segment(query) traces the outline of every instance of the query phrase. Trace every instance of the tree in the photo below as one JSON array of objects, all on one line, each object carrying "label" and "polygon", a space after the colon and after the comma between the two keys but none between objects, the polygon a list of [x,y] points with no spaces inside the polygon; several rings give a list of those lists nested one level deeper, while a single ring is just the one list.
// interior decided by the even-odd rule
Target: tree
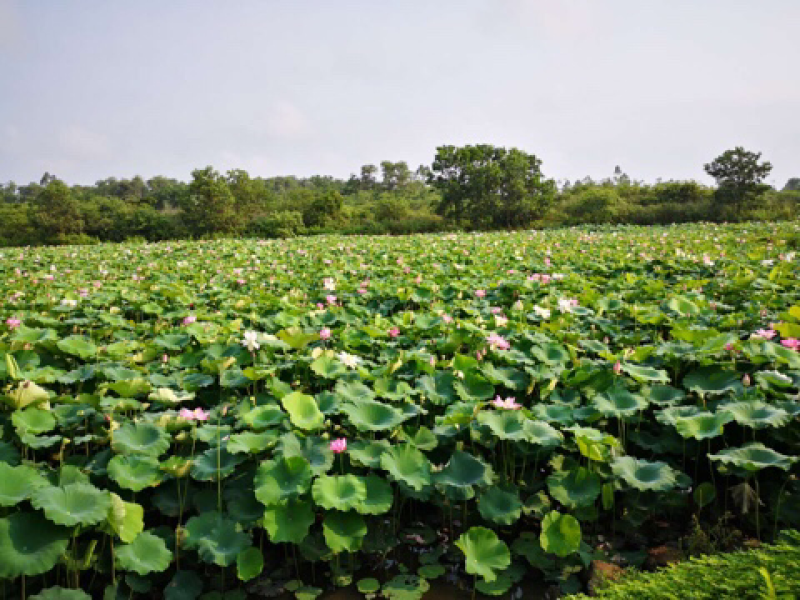
[{"label": "tree", "polygon": [[210,166],[203,169],[199,169],[192,172],[193,179],[189,186],[189,193],[182,199],[183,218],[193,233],[202,235],[212,233],[229,233],[234,231],[240,226],[240,218],[235,209],[235,199],[224,177]]},{"label": "tree", "polygon": [[800,191],[800,177],[793,177],[788,180],[784,187],[782,191]]},{"label": "tree", "polygon": [[303,212],[303,221],[307,227],[316,227],[323,226],[331,221],[335,221],[340,217],[343,203],[343,197],[338,191],[330,190],[325,192],[317,194],[315,199],[311,203]]},{"label": "tree", "polygon": [[81,234],[84,224],[81,218],[78,201],[68,186],[60,180],[51,179],[38,195],[35,204],[33,221],[42,233],[41,238],[56,242],[58,238],[74,234]]},{"label": "tree", "polygon": [[524,226],[542,215],[554,196],[555,186],[553,181],[544,179],[541,170],[541,161],[535,156],[514,148],[509,150],[485,144],[465,147],[445,146],[439,147],[427,181],[441,193],[441,200],[437,207],[437,213],[459,224],[463,223],[475,228]]},{"label": "tree", "polygon": [[406,162],[402,161],[394,163],[390,161],[384,161],[380,162],[382,174],[382,186],[384,190],[393,191],[397,189],[401,189],[408,185],[411,180],[412,174]]},{"label": "tree", "polygon": [[715,199],[721,206],[729,206],[736,211],[770,188],[762,183],[772,170],[772,164],[766,161],[760,163],[761,153],[750,152],[741,147],[737,147],[732,150],[727,150],[713,161],[704,166],[705,171],[716,180],[718,188],[715,193]]}]

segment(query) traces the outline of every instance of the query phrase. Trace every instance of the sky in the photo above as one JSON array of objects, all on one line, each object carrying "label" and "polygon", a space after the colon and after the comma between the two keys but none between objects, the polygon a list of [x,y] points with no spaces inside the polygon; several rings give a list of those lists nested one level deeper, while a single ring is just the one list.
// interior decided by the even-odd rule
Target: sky
[{"label": "sky", "polygon": [[221,171],[240,167],[255,176],[322,174],[345,178],[365,164],[404,160],[412,167],[432,162],[437,146],[484,143],[519,148],[539,156],[545,176],[561,179],[610,177],[617,165],[635,180],[694,179],[709,183],[702,166],[734,145],[761,152],[775,167],[768,182],[781,188],[789,177],[800,176],[800,0],[783,0],[187,0],[119,2],[104,0],[0,0],[0,181],[37,182],[46,171],[70,183],[90,184],[102,178],[164,175],[189,181],[193,169],[211,165]]}]

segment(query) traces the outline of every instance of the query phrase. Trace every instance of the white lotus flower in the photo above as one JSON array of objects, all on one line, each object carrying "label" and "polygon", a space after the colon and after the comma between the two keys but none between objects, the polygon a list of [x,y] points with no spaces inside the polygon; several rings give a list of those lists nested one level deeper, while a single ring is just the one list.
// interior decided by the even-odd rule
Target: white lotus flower
[{"label": "white lotus flower", "polygon": [[344,351],[337,354],[340,361],[345,365],[350,368],[356,368],[360,364],[361,360],[358,356],[352,355]]},{"label": "white lotus flower", "polygon": [[246,331],[244,334],[244,338],[240,343],[252,353],[256,350],[260,348],[260,344],[258,340],[259,336],[258,332],[252,331]]}]

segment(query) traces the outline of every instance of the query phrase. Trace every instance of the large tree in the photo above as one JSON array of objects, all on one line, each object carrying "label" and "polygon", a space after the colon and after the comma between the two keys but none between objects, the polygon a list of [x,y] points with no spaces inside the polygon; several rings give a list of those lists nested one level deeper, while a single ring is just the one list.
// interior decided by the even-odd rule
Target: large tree
[{"label": "large tree", "polygon": [[64,236],[82,233],[84,225],[80,212],[78,200],[67,185],[59,180],[51,178],[35,199],[33,221],[42,233],[42,238],[51,241],[55,241]]},{"label": "large tree", "polygon": [[705,172],[715,179],[718,187],[714,197],[720,205],[730,207],[737,211],[769,188],[762,183],[772,170],[772,164],[766,161],[760,163],[761,153],[747,151],[742,147],[737,147],[723,153],[712,162],[704,166]]},{"label": "large tree", "polygon": [[192,233],[202,235],[217,233],[231,233],[238,229],[241,224],[242,215],[237,214],[234,197],[225,178],[210,166],[203,169],[199,169],[192,172],[193,179],[189,186],[188,193],[181,200],[184,221],[189,227]]},{"label": "large tree", "polygon": [[437,208],[439,214],[457,223],[479,228],[525,226],[543,214],[555,194],[555,183],[542,177],[541,161],[535,156],[514,148],[510,149],[483,144],[459,147],[451,146],[438,147],[427,181],[441,193],[441,200]]}]

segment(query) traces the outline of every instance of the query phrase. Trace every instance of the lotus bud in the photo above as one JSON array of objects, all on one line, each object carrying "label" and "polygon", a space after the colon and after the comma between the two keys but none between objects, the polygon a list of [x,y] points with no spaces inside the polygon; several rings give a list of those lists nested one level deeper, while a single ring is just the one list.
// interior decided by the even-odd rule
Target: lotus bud
[{"label": "lotus bud", "polygon": [[749,375],[750,374],[745,374],[742,379],[742,384],[745,386],[750,386],[751,384],[751,379]]}]

